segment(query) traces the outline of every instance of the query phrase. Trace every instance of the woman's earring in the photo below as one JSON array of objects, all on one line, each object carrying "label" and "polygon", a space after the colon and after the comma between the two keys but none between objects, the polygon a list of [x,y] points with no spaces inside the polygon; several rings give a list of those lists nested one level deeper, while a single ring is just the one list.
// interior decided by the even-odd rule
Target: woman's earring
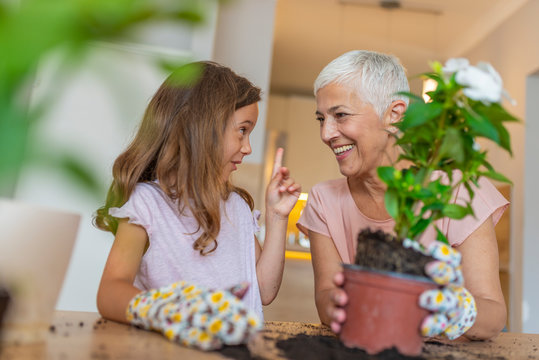
[{"label": "woman's earring", "polygon": [[399,129],[397,127],[393,126],[388,126],[387,129],[386,129],[389,134],[395,136],[398,134]]}]

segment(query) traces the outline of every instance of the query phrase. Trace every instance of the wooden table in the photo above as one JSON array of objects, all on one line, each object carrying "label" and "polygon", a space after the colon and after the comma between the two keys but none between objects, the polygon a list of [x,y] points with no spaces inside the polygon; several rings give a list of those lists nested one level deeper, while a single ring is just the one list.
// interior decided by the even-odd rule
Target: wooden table
[{"label": "wooden table", "polygon": [[[348,351],[337,348],[340,344],[327,327],[317,324],[282,322],[266,322],[265,329],[256,340],[249,344],[249,350],[245,347],[231,347],[222,352],[205,352],[189,349],[168,341],[158,333],[141,330],[121,324],[104,320],[96,313],[74,312],[59,311],[55,313],[53,324],[43,344],[12,344],[2,347],[1,360],[29,359],[59,359],[63,360],[86,359],[101,359],[105,360],[120,359],[221,359],[229,357],[247,359],[250,353],[261,359],[288,359],[292,358],[310,360],[315,352],[320,359],[329,351]],[[422,358],[430,359],[539,359],[539,334],[502,333],[495,340],[482,342],[456,343],[447,343],[440,341],[432,341],[425,344]],[[297,334],[304,334],[303,338],[312,342],[314,338],[321,341],[314,347],[310,346],[305,351],[285,353],[275,345],[280,341],[294,339]],[[368,355],[357,350],[350,350],[341,359],[351,358],[366,359]]]}]

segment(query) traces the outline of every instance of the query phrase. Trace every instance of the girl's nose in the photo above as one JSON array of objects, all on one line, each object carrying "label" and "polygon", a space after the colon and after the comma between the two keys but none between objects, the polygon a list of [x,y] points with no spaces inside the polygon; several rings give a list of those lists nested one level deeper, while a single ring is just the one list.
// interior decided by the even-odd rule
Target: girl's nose
[{"label": "girl's nose", "polygon": [[243,154],[247,155],[251,154],[252,151],[249,139],[247,137],[247,139],[243,141],[242,146],[240,150]]},{"label": "girl's nose", "polygon": [[333,118],[329,117],[327,117],[322,124],[320,131],[321,139],[326,143],[328,143],[333,139],[337,137],[339,133],[336,122],[335,122]]}]

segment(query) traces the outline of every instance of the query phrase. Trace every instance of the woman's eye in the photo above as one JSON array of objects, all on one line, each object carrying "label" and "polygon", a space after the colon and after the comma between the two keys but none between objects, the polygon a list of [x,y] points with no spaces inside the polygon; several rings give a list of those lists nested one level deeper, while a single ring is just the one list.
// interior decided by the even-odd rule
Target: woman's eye
[{"label": "woman's eye", "polygon": [[344,113],[340,112],[342,113],[337,113],[335,114],[336,118],[342,118],[348,115],[347,113]]},{"label": "woman's eye", "polygon": [[239,129],[239,130],[242,135],[245,134],[246,130],[247,132],[246,128],[243,127]]},{"label": "woman's eye", "polygon": [[325,120],[324,119],[323,117],[316,117],[316,120],[321,123]]}]

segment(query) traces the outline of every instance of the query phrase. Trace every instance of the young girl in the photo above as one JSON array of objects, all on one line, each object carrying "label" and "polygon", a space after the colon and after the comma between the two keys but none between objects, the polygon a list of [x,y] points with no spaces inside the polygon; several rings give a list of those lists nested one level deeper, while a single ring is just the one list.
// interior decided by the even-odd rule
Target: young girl
[{"label": "young girl", "polygon": [[[281,166],[283,149],[277,151],[272,178],[266,191],[266,238],[262,249],[256,238],[258,211],[253,212],[253,199],[246,191],[230,184],[229,176],[251,151],[249,137],[257,122],[260,89],[228,68],[212,62],[201,62],[187,65],[174,73],[162,84],[150,102],[134,140],[116,160],[113,169],[113,180],[105,205],[96,212],[95,223],[99,228],[114,233],[115,237],[102,277],[97,296],[97,304],[100,314],[105,318],[163,332],[169,338],[184,344],[206,349],[219,347],[223,343],[228,344],[244,342],[259,326],[259,321],[263,319],[262,306],[271,303],[277,294],[281,282],[284,264],[285,236],[288,217],[300,193],[300,185],[290,178],[288,169]],[[186,68],[199,73],[195,80],[186,80]]]}]

